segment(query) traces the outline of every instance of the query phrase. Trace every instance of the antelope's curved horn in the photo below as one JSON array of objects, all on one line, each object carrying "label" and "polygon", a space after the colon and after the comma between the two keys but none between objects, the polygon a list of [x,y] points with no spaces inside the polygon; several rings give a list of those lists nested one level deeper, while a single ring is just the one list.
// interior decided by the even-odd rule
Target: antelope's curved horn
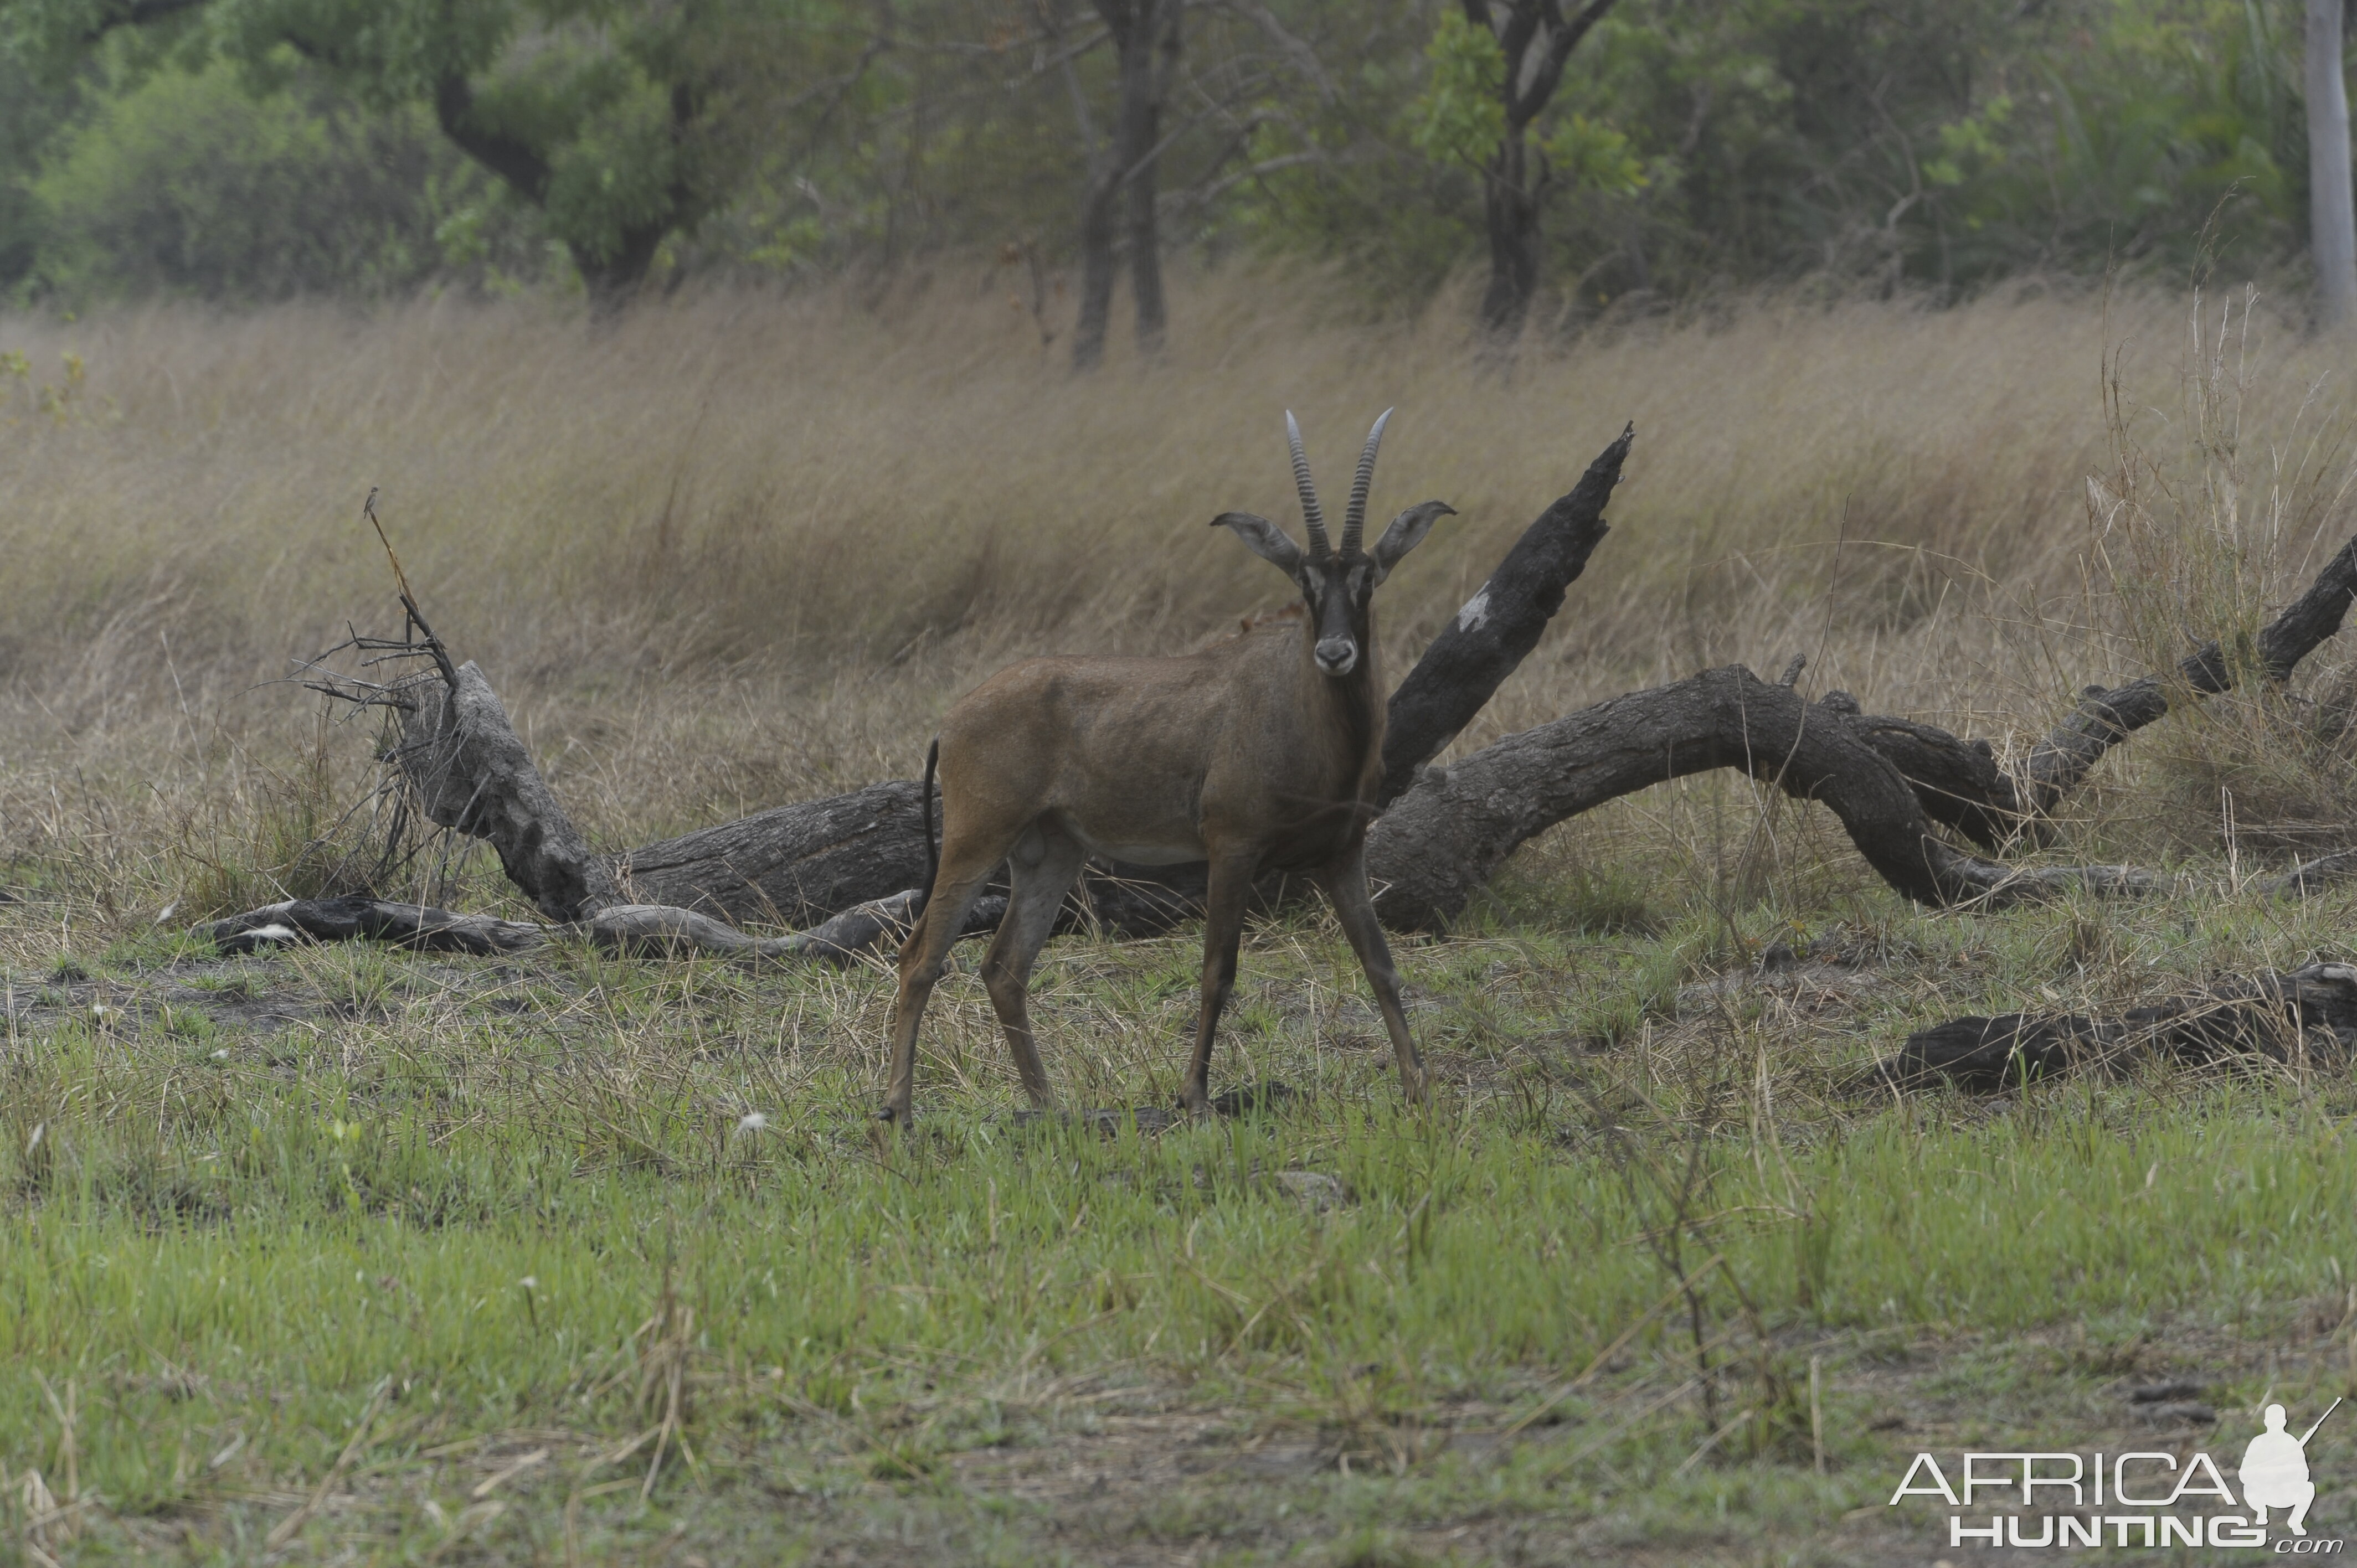
[{"label": "antelope's curved horn", "polygon": [[1300,431],[1293,413],[1288,409],[1286,417],[1292,465],[1303,510],[1306,528],[1309,541],[1309,553],[1312,558],[1324,558],[1332,553],[1325,529],[1322,510],[1315,489]]},{"label": "antelope's curved horn", "polygon": [[1386,424],[1394,410],[1386,409],[1373,424],[1359,461],[1345,518],[1342,540],[1342,553],[1347,555],[1360,551],[1365,514],[1378,449]]}]

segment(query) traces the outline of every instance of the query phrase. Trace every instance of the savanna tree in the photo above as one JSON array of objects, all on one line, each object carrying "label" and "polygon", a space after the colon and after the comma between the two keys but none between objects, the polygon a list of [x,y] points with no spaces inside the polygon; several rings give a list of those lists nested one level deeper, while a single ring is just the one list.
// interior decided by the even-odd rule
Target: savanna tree
[{"label": "savanna tree", "polygon": [[1544,256],[1543,205],[1560,171],[1578,170],[1604,186],[1641,183],[1641,170],[1622,137],[1580,114],[1562,115],[1535,146],[1533,132],[1555,97],[1572,53],[1617,0],[1588,0],[1567,16],[1560,0],[1462,0],[1462,13],[1446,13],[1429,48],[1430,79],[1415,109],[1416,139],[1425,151],[1476,163],[1483,176],[1484,209],[1491,268],[1480,310],[1484,327],[1502,338],[1518,332],[1538,287]]},{"label": "savanna tree", "polygon": [[2344,0],[2307,0],[2305,39],[2306,114],[2309,145],[2309,182],[2312,255],[2316,274],[2318,317],[2326,326],[2345,327],[2357,310],[2357,218],[2352,218],[2351,133],[2343,62]]}]

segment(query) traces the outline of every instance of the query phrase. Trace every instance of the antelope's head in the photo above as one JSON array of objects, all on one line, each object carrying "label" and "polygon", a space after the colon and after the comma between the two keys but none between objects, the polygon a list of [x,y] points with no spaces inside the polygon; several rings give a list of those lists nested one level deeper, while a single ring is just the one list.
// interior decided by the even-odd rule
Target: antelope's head
[{"label": "antelope's head", "polygon": [[1310,548],[1306,552],[1278,526],[1259,515],[1232,511],[1212,519],[1212,526],[1228,526],[1257,554],[1284,570],[1300,590],[1311,618],[1314,660],[1321,674],[1339,681],[1361,667],[1372,632],[1372,594],[1402,557],[1422,542],[1438,518],[1455,511],[1440,500],[1425,501],[1398,514],[1370,551],[1361,547],[1364,518],[1378,449],[1391,410],[1375,421],[1359,459],[1338,551],[1330,544],[1297,424],[1289,410],[1286,416],[1291,459]]}]

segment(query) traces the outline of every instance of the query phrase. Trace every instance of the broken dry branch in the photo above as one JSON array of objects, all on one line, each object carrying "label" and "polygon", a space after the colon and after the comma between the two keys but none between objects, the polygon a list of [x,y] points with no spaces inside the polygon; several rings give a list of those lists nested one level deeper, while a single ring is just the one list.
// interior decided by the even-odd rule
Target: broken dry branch
[{"label": "broken dry branch", "polygon": [[2341,629],[2357,589],[2357,539],[2351,540],[2329,562],[2303,595],[2257,634],[2254,659],[2230,659],[2219,642],[2211,641],[2179,662],[2171,681],[2151,674],[2113,690],[2088,687],[2079,706],[2030,753],[2024,768],[2031,841],[2041,842],[2050,834],[2052,813],[2061,801],[2077,788],[2109,748],[2168,713],[2171,683],[2200,696],[2224,693],[2255,663],[2255,672],[2269,682],[2283,682],[2301,660]]},{"label": "broken dry branch", "polygon": [[404,689],[410,699],[394,759],[416,789],[425,815],[435,823],[490,843],[509,877],[547,918],[562,923],[581,920],[623,900],[608,864],[594,854],[536,770],[496,693],[471,660],[455,671],[448,687],[420,680]]},{"label": "broken dry branch", "polygon": [[[2077,706],[2024,758],[2018,779],[2000,767],[1986,741],[1966,741],[1935,727],[1880,715],[1862,719],[1868,741],[1893,763],[1915,789],[1926,813],[1994,853],[2017,841],[2037,848],[2052,842],[2057,812],[2109,750],[2169,713],[2172,689],[2195,695],[2221,694],[2252,672],[2280,683],[2316,649],[2340,631],[2357,592],[2357,539],[2351,540],[2330,560],[2300,596],[2261,630],[2245,658],[2231,659],[2218,641],[2206,642],[2167,676],[2149,674],[2114,688],[2089,685]],[[1824,701],[1851,701],[1835,693]]]}]

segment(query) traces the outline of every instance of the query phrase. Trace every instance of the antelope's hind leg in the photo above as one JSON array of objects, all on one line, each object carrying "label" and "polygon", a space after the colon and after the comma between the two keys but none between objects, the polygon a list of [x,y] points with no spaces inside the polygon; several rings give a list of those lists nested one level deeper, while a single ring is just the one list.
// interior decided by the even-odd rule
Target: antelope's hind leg
[{"label": "antelope's hind leg", "polygon": [[1081,843],[1045,821],[1028,828],[1008,855],[1011,886],[1008,907],[984,961],[983,977],[1027,1095],[1035,1108],[1049,1109],[1054,1100],[1028,1017],[1028,986],[1039,951],[1050,936],[1065,897],[1079,875],[1085,854]]},{"label": "antelope's hind leg", "polygon": [[899,988],[889,1029],[890,1068],[886,1100],[878,1119],[909,1126],[913,1117],[913,1079],[917,1039],[926,1004],[942,972],[944,958],[963,926],[966,915],[1005,852],[996,843],[985,852],[960,846],[954,851],[945,850],[927,904],[902,947],[899,962]]},{"label": "antelope's hind leg", "polygon": [[1316,879],[1329,898],[1373,991],[1397,1059],[1405,1096],[1411,1104],[1424,1101],[1426,1075],[1404,1012],[1399,978],[1368,888],[1362,849],[1359,848],[1316,875]]}]

